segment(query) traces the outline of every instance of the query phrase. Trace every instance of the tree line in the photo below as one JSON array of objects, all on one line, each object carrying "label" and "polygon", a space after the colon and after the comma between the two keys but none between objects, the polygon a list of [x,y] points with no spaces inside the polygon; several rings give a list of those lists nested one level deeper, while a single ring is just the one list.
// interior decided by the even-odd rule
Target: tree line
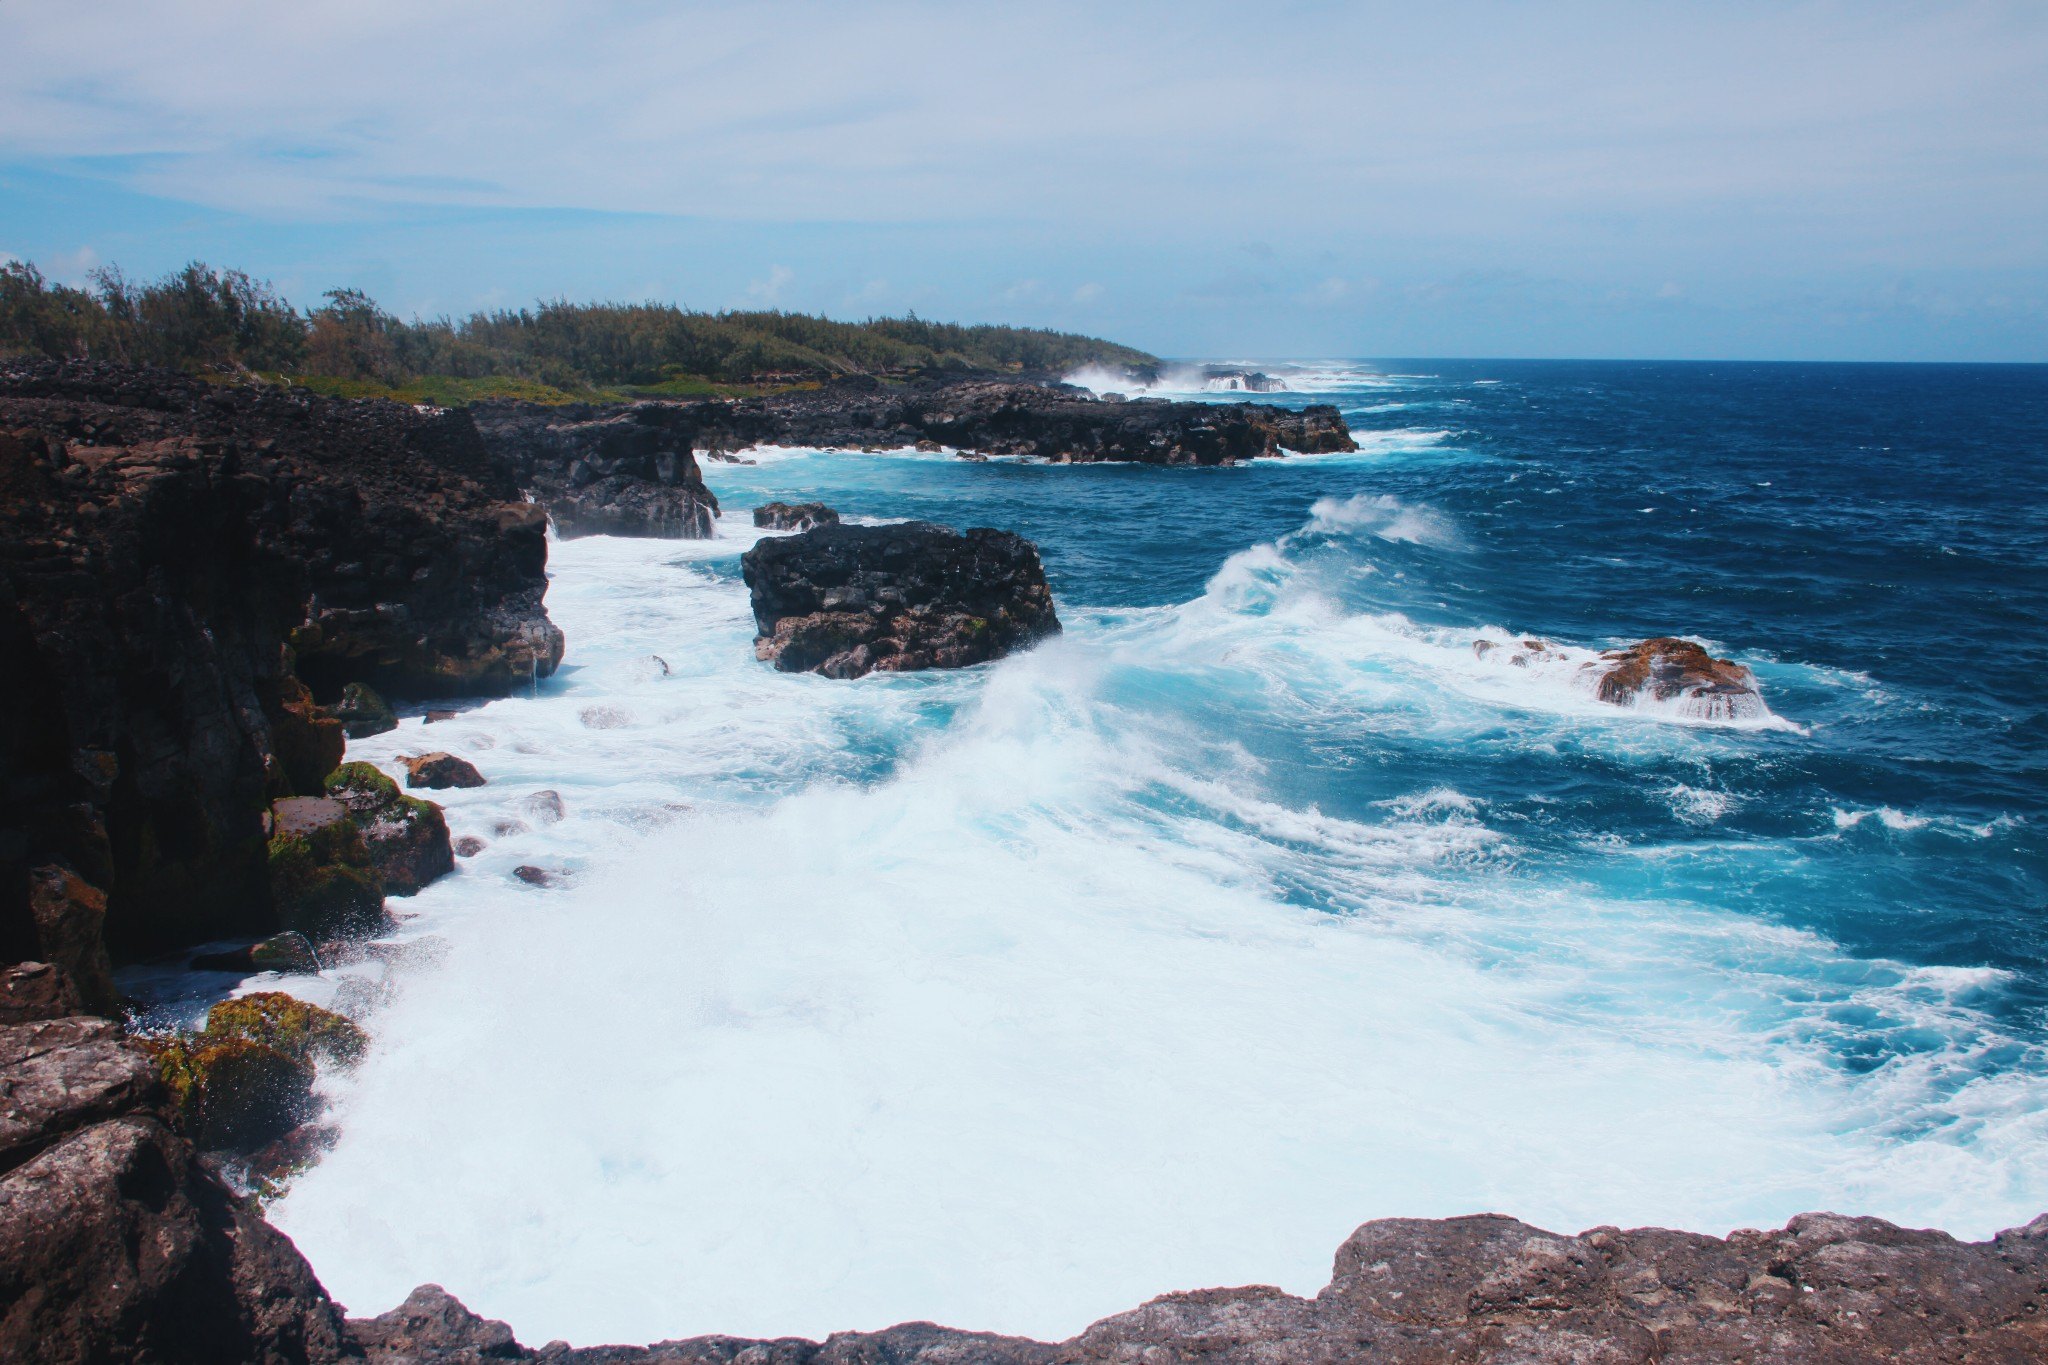
[{"label": "tree line", "polygon": [[683,385],[788,383],[846,374],[900,375],[939,369],[1056,373],[1088,364],[1153,366],[1153,356],[1103,340],[1044,329],[936,323],[910,316],[846,322],[784,311],[696,312],[668,304],[540,302],[535,307],[403,321],[354,288],[331,290],[321,307],[301,312],[264,280],[194,262],[155,281],[133,282],[114,267],[95,272],[86,288],[49,282],[32,264],[0,263],[0,352],[164,366],[194,372],[324,380],[366,391],[399,390],[435,379],[484,391],[506,380],[570,393]]}]

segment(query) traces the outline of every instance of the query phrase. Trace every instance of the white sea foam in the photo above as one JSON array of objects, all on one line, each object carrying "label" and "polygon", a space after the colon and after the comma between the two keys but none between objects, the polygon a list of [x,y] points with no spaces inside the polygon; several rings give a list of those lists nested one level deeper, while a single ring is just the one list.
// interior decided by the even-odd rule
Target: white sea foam
[{"label": "white sea foam", "polygon": [[[395,968],[369,1060],[335,1089],[341,1142],[274,1210],[329,1285],[356,1312],[381,1311],[430,1278],[534,1340],[648,1340],[699,1333],[810,1334],[917,1318],[1056,1337],[1165,1289],[1256,1281],[1314,1291],[1340,1239],[1366,1217],[1502,1210],[1557,1227],[1649,1221],[1721,1231],[1831,1204],[1980,1235],[2048,1203],[2039,1065],[1983,1066],[2015,1046],[1979,1014],[1983,975],[1857,960],[1815,937],[1717,910],[1517,875],[1523,854],[1471,798],[1439,785],[1391,801],[1368,823],[1275,798],[1254,755],[1156,704],[1176,687],[1315,723],[1407,727],[1471,744],[1642,743],[1645,730],[1556,677],[1477,659],[1473,633],[1344,614],[1301,571],[1292,541],[1234,555],[1194,603],[1136,612],[1069,611],[1066,637],[988,669],[840,682],[760,667],[730,558],[759,534],[730,525],[716,543],[583,540],[556,546],[550,607],[571,634],[570,668],[547,689],[351,746],[382,763],[429,743],[477,760],[491,785],[447,794],[452,825],[491,846],[413,901],[409,938],[443,945]],[[1373,501],[1318,510],[1324,533],[1428,545],[1428,510]],[[1841,1034],[1894,1029],[1899,1054],[1866,1076],[1832,1064]],[[524,862],[572,870],[566,889],[533,889],[508,875]],[[540,826],[526,804],[542,788],[560,792],[568,817]],[[594,706],[627,718],[599,729],[581,719]]]}]

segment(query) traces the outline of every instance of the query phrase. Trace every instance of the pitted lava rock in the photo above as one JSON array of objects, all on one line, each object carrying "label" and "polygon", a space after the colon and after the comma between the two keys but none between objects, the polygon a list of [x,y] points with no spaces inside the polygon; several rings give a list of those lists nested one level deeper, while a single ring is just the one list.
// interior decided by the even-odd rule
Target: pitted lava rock
[{"label": "pitted lava rock", "polygon": [[879,526],[828,525],[794,536],[761,541],[741,558],[758,628],[756,655],[784,672],[814,671],[833,678],[855,678],[869,672],[961,667],[987,662],[1061,630],[1036,549],[1016,534],[981,527],[961,533],[926,522]]},{"label": "pitted lava rock", "polygon": [[84,945],[71,936],[92,914],[90,897],[30,904],[52,867],[104,894],[104,943],[120,959],[210,939],[259,935],[279,927],[266,884],[264,815],[273,797],[313,793],[340,757],[341,727],[315,704],[357,681],[403,697],[510,691],[555,668],[564,642],[545,614],[545,519],[495,467],[466,414],[426,414],[396,403],[327,400],[272,388],[220,387],[178,374],[87,363],[0,361],[0,707],[0,961],[34,957],[71,971],[89,1009],[109,1007]]}]

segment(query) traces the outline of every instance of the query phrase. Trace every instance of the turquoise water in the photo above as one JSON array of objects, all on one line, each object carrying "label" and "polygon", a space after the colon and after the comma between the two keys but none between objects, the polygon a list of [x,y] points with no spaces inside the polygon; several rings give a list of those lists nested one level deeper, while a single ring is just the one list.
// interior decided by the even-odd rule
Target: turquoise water
[{"label": "turquoise water", "polygon": [[[1168,1288],[1253,1281],[1317,1289],[1337,1241],[1367,1217],[1499,1210],[1559,1227],[1652,1222],[1718,1231],[1827,1206],[1982,1235],[2048,1208],[2048,686],[2047,370],[2025,368],[1404,362],[1274,368],[1293,388],[1269,401],[1339,403],[1363,449],[1207,471],[768,450],[706,471],[728,510],[717,542],[576,541],[555,546],[550,608],[571,636],[568,665],[536,692],[352,748],[385,763],[430,741],[474,759],[492,785],[450,796],[450,822],[492,846],[418,899],[387,979],[353,983],[379,1041],[359,1075],[334,1080],[342,1142],[277,1211],[351,1308],[374,1312],[431,1278],[536,1340],[826,1331],[920,1317],[1055,1337]],[[833,683],[757,665],[738,567],[751,505],[818,497],[848,516],[1015,528],[1040,544],[1067,632],[991,668]],[[1754,668],[1771,713],[1736,726],[1598,704],[1579,668],[1598,649],[1656,634],[1690,634]],[[1473,643],[1544,638],[1555,662],[1519,669]],[[526,862],[565,871],[569,888],[537,891],[508,875]],[[539,788],[561,792],[570,818],[544,825],[523,804]]]}]

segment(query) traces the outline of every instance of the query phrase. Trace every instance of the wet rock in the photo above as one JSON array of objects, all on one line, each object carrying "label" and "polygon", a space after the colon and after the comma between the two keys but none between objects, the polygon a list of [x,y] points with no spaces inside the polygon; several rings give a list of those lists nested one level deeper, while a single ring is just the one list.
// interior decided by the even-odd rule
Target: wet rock
[{"label": "wet rock", "polygon": [[632,723],[632,715],[623,709],[615,706],[594,706],[583,708],[579,714],[580,721],[587,728],[601,730],[624,728]]},{"label": "wet rock", "polygon": [[349,682],[343,687],[340,701],[330,709],[330,714],[341,723],[348,738],[358,740],[397,729],[397,716],[381,695],[361,682]]},{"label": "wet rock", "polygon": [[545,888],[565,885],[568,879],[566,874],[558,870],[552,870],[533,865],[520,865],[513,870],[514,877],[527,884]]},{"label": "wet rock", "polygon": [[522,804],[523,811],[542,825],[555,824],[565,818],[565,805],[559,793],[553,790],[543,790],[529,795]]},{"label": "wet rock", "polygon": [[316,941],[332,935],[360,934],[375,929],[382,920],[384,886],[357,824],[341,802],[327,798],[305,797],[276,801],[269,847],[270,892],[284,924]]},{"label": "wet rock", "polygon": [[470,762],[443,751],[437,751],[418,756],[409,756],[402,759],[408,773],[406,785],[410,788],[442,789],[453,788],[474,788],[487,784],[483,776]]},{"label": "wet rock", "polygon": [[838,524],[840,519],[836,511],[824,504],[815,502],[794,504],[777,501],[755,507],[752,520],[756,527],[781,531],[806,531],[818,526]]},{"label": "wet rock", "polygon": [[188,965],[195,970],[229,972],[251,975],[261,972],[294,973],[310,973],[322,970],[322,961],[312,942],[300,932],[288,931],[241,948],[193,956]]},{"label": "wet rock", "polygon": [[84,1004],[69,976],[52,963],[24,962],[0,969],[0,1025],[8,1025],[85,1014]]},{"label": "wet rock", "polygon": [[402,793],[394,780],[370,763],[354,762],[342,765],[328,778],[327,793],[346,807],[362,832],[363,839],[388,895],[409,896],[452,869],[454,855],[443,810],[437,804]]},{"label": "wet rock", "polygon": [[439,723],[458,719],[463,712],[455,709],[429,709],[424,714],[422,724],[429,724]]},{"label": "wet rock", "polygon": [[33,924],[35,951],[65,974],[88,1011],[111,1013],[117,1000],[104,935],[106,896],[67,868],[52,865],[33,870],[28,877],[29,920]]},{"label": "wet rock", "polygon": [[358,1061],[367,1041],[359,1028],[341,1016],[278,992],[261,992],[222,1002],[213,1008],[202,1031],[147,1041],[146,1045],[183,1129],[204,1149],[246,1154],[274,1142],[315,1117],[319,1107],[313,1092],[318,1066],[323,1062],[346,1066]]},{"label": "wet rock", "polygon": [[487,846],[486,841],[474,835],[465,835],[454,839],[452,850],[456,857],[467,859],[475,856],[483,851]]},{"label": "wet rock", "polygon": [[1645,699],[1678,703],[1682,713],[1704,719],[1738,719],[1761,715],[1765,710],[1753,675],[1748,668],[1725,659],[1715,659],[1698,643],[1673,637],[1658,637],[1602,654],[1598,669],[1597,694],[1602,701],[1627,707]]},{"label": "wet rock", "polygon": [[870,672],[962,667],[994,659],[1059,631],[1059,620],[1034,546],[1014,534],[982,528],[961,533],[926,523],[870,527],[837,525],[759,543],[741,558],[759,631],[755,653],[784,672],[813,671],[847,679]]}]

